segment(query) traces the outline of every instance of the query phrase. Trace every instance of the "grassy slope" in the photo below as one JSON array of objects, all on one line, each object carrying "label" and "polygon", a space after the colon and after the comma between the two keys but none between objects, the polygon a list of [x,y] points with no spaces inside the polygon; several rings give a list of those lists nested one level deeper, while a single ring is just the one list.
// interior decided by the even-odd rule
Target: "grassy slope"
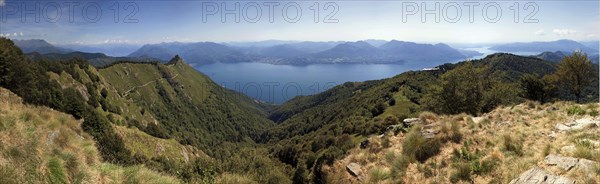
[{"label": "grassy slope", "polygon": [[[598,104],[581,105],[563,102],[541,105],[534,102],[529,102],[524,104],[508,107],[501,107],[478,118],[462,115],[439,116],[428,114],[422,116],[431,120],[432,125],[454,122],[458,123],[463,136],[459,143],[449,142],[442,145],[440,153],[423,162],[413,162],[404,167],[400,165],[403,153],[403,144],[406,144],[406,134],[401,133],[396,135],[390,132],[383,138],[373,136],[369,138],[373,144],[367,149],[354,148],[350,151],[348,156],[334,163],[333,166],[324,168],[328,176],[327,181],[333,183],[343,181],[351,183],[362,183],[346,171],[346,165],[353,162],[361,165],[364,175],[364,181],[368,183],[452,183],[451,179],[459,172],[457,165],[465,163],[472,169],[480,169],[478,173],[474,171],[467,171],[466,176],[476,183],[507,183],[535,165],[560,175],[574,179],[579,183],[592,183],[600,181],[600,170],[595,170],[591,175],[585,174],[584,170],[574,169],[568,172],[558,170],[542,163],[547,154],[555,154],[580,158],[584,158],[600,162],[600,149],[596,146],[587,146],[579,144],[582,140],[599,141],[600,127],[592,127],[566,133],[556,133],[556,139],[548,136],[556,132],[555,125],[576,119],[597,117]],[[582,115],[568,115],[568,108],[579,107],[586,113]],[[485,167],[488,171],[483,172],[483,167],[474,167],[473,163],[487,162],[494,163]],[[577,150],[573,152],[565,151],[564,146],[574,146]],[[390,147],[380,146],[384,139],[389,141]],[[396,174],[392,174],[393,167],[401,168]],[[507,141],[503,135],[511,136],[512,141]],[[454,150],[458,150],[462,157],[457,157]],[[516,149],[507,149],[507,145],[511,145]],[[468,179],[457,181],[467,183]]]},{"label": "grassy slope", "polygon": [[17,183],[25,181],[36,183],[130,183],[134,182],[143,183],[180,183],[177,179],[159,174],[142,166],[136,166],[122,167],[100,161],[94,142],[91,137],[80,128],[80,121],[75,120],[72,116],[43,107],[23,105],[18,97],[6,89],[0,88],[0,183]]},{"label": "grassy slope", "polygon": [[114,126],[115,129],[118,135],[122,137],[127,148],[129,150],[134,154],[142,155],[149,159],[155,159],[161,157],[170,159],[174,159],[182,163],[187,163],[196,159],[211,160],[211,158],[202,151],[195,148],[196,147],[182,145],[174,139],[162,139],[151,136],[134,127],[130,128],[122,126]]},{"label": "grassy slope", "polygon": [[[114,92],[129,104],[134,104],[140,109],[145,109],[146,114],[151,114],[159,122],[169,129],[169,133],[179,140],[190,139],[189,142],[205,150],[210,149],[223,141],[244,141],[248,138],[254,138],[262,130],[272,125],[272,122],[265,118],[267,112],[259,103],[239,94],[223,88],[217,85],[206,76],[198,72],[183,62],[169,65],[155,64],[142,64],[126,63],[118,64],[99,70],[101,77],[114,88]],[[128,112],[133,112],[138,109],[133,109]],[[149,122],[141,122],[145,124]]]}]

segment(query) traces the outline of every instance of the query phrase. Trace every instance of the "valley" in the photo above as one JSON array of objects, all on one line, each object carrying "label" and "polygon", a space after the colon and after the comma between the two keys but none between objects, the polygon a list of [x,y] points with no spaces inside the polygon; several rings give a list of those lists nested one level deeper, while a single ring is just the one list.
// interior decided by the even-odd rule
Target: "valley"
[{"label": "valley", "polygon": [[80,2],[25,0],[0,0],[0,184],[336,184],[600,184],[600,0],[481,1],[466,2],[432,1],[413,2],[389,0],[305,1],[243,1],[151,0],[145,1],[91,0]]},{"label": "valley", "polygon": [[[74,120],[81,122],[81,128],[96,144],[99,160],[113,164],[117,167],[135,168],[154,173],[170,182],[201,183],[270,183],[409,182],[425,177],[432,181],[445,182],[491,181],[488,174],[503,176],[497,181],[502,183],[516,178],[518,173],[532,166],[534,162],[523,161],[524,168],[505,173],[502,166],[485,172],[473,169],[467,171],[457,170],[481,157],[481,161],[488,157],[484,154],[496,149],[514,149],[499,147],[501,141],[494,140],[491,147],[481,144],[477,132],[489,132],[491,127],[502,128],[504,123],[516,124],[528,132],[547,131],[547,125],[561,123],[574,114],[582,117],[596,118],[598,94],[597,65],[585,64],[582,70],[586,84],[576,94],[561,83],[545,79],[570,74],[558,72],[564,70],[564,58],[557,63],[538,58],[504,53],[491,54],[483,58],[438,65],[435,70],[389,71],[395,75],[381,79],[341,83],[319,93],[292,98],[279,105],[264,102],[227,88],[197,70],[176,54],[167,62],[147,61],[120,61],[100,66],[94,66],[83,58],[48,59],[27,57],[10,39],[1,39],[2,77],[0,85],[19,96],[30,106],[51,108],[71,115]],[[538,123],[522,120],[535,118],[519,116],[533,109],[546,109],[557,105],[557,118]],[[471,145],[458,153],[470,156],[451,165],[437,163],[450,155],[445,150]],[[417,133],[420,126],[407,126],[402,122],[417,116],[425,123],[421,126],[433,126],[434,135]],[[403,158],[408,145],[403,139],[414,139],[432,145],[420,148]],[[344,168],[351,162],[357,162],[368,175],[352,176]],[[511,154],[493,162],[509,163],[513,160],[541,159]],[[402,167],[395,168],[411,173],[409,178],[395,170],[393,176],[389,176],[397,156]],[[539,83],[557,84],[557,88],[534,88]],[[596,160],[596,147],[591,147],[587,159]],[[535,142],[539,138],[525,134],[519,138]],[[2,156],[11,161],[19,158],[6,152]],[[389,140],[386,147],[382,138],[372,138],[383,133]],[[369,139],[368,153],[359,146]],[[76,181],[70,174],[61,177],[71,183]],[[578,101],[589,105],[580,105],[562,101]],[[583,58],[575,53],[565,58]],[[384,153],[395,152],[392,156],[378,156]],[[39,172],[44,178],[52,173]],[[382,157],[389,157],[388,161],[379,160]],[[136,179],[135,173],[126,177]],[[389,127],[395,127],[392,136]],[[454,172],[464,172],[453,177]],[[550,117],[541,113],[539,117]],[[11,120],[3,117],[2,122]],[[595,176],[586,180],[596,180]]]}]

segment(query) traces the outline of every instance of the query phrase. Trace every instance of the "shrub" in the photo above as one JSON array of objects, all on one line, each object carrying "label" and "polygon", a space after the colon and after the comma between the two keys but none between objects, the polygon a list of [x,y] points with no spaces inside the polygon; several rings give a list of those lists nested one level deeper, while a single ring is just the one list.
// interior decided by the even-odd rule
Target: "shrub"
[{"label": "shrub", "polygon": [[444,136],[445,136],[444,139],[448,141],[451,141],[459,144],[462,139],[462,134],[460,130],[460,126],[457,122],[453,121],[450,123],[449,123],[442,127],[441,131]]},{"label": "shrub", "polygon": [[388,102],[389,107],[390,106],[394,106],[396,103],[396,102],[395,98],[391,98]]},{"label": "shrub", "polygon": [[68,183],[68,181],[65,173],[64,168],[60,160],[56,158],[53,158],[49,159],[47,166],[50,173],[48,175],[50,183]]},{"label": "shrub", "polygon": [[103,98],[107,98],[108,94],[108,90],[107,92],[106,88],[103,88],[101,91],[101,95]]},{"label": "shrub", "polygon": [[567,109],[567,114],[570,115],[585,115],[586,113],[586,111],[580,107],[578,106],[572,106]]},{"label": "shrub", "polygon": [[521,156],[523,153],[522,149],[522,145],[521,141],[515,140],[509,135],[507,134],[503,136],[503,148],[505,151],[512,152],[517,155]]},{"label": "shrub", "polygon": [[307,170],[305,165],[301,164],[299,164],[296,168],[294,173],[292,177],[292,180],[293,184],[303,184],[307,183],[306,179],[307,175]]},{"label": "shrub", "polygon": [[420,120],[424,122],[431,121],[437,121],[437,114],[436,114],[432,112],[429,112],[425,111],[427,112],[422,112],[419,116]]},{"label": "shrub", "polygon": [[415,125],[407,135],[403,143],[403,154],[411,158],[413,158],[421,162],[423,162],[429,158],[438,154],[441,146],[441,142],[436,138],[432,139],[427,139],[423,137],[420,131],[420,127]]},{"label": "shrub", "polygon": [[387,171],[383,169],[378,167],[374,167],[369,170],[369,175],[370,181],[374,183],[378,183],[379,182],[387,179],[391,177],[390,173]]},{"label": "shrub", "polygon": [[385,137],[382,137],[382,144],[383,148],[389,148],[391,144],[390,145],[390,141],[388,137],[387,136],[383,136]]},{"label": "shrub", "polygon": [[406,169],[410,163],[410,158],[406,156],[402,155],[402,156],[397,157],[393,160],[391,170],[391,174],[396,178],[398,178],[404,175],[406,171]]},{"label": "shrub", "polygon": [[385,111],[386,107],[386,104],[382,103],[380,103],[376,105],[371,109],[371,112],[373,117],[377,116],[381,114]]},{"label": "shrub", "polygon": [[253,184],[258,182],[254,181],[246,175],[234,174],[227,173],[223,173],[218,179],[217,177],[216,183],[229,184]]},{"label": "shrub", "polygon": [[388,116],[384,119],[384,123],[387,125],[395,125],[399,123],[399,119],[397,117],[393,116]]},{"label": "shrub", "polygon": [[593,109],[589,111],[589,115],[591,116],[595,116],[593,117],[598,116],[599,112],[597,111],[599,110]]},{"label": "shrub", "polygon": [[490,157],[481,161],[476,160],[471,163],[471,170],[472,170],[474,174],[481,175],[487,174],[493,171],[499,163],[499,158],[495,157]]},{"label": "shrub", "polygon": [[280,172],[271,172],[267,177],[267,183],[270,184],[276,184],[287,183],[291,183],[290,179],[282,173]]},{"label": "shrub", "polygon": [[450,181],[454,183],[458,182],[459,181],[470,181],[471,179],[471,168],[470,164],[466,163],[457,163],[453,165],[453,166],[455,170],[451,175],[450,177]]},{"label": "shrub", "polygon": [[542,154],[543,154],[544,157],[550,154],[552,147],[550,144],[547,144],[544,149]]},{"label": "shrub", "polygon": [[384,160],[388,163],[392,163],[396,157],[396,155],[394,151],[393,150],[389,150],[385,153],[384,158]]},{"label": "shrub", "polygon": [[573,156],[579,158],[584,158],[590,160],[600,160],[598,157],[599,155],[598,153],[594,151],[594,147],[592,143],[590,141],[586,140],[580,140],[575,142],[576,149],[575,150],[573,153]]}]

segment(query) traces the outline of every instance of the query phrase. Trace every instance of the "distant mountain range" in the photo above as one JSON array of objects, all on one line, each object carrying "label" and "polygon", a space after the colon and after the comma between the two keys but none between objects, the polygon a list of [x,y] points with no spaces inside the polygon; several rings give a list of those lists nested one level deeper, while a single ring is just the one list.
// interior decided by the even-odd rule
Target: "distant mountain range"
[{"label": "distant mountain range", "polygon": [[[254,62],[287,65],[330,64],[345,63],[433,65],[462,60],[483,54],[476,51],[455,49],[443,43],[433,44],[418,43],[393,40],[389,41],[381,40],[369,40],[353,42],[335,41],[324,42],[271,40],[256,42],[233,42],[225,43],[203,42],[187,43],[175,42],[143,45],[140,49],[135,45],[122,44],[84,45],[67,45],[55,46],[43,40],[15,40],[15,44],[21,48],[25,53],[38,53],[27,55],[38,59],[42,56],[48,59],[74,56],[81,57],[94,57],[88,59],[95,65],[101,66],[117,61],[127,60],[142,61],[166,61],[176,55],[180,55],[184,59],[195,65],[218,63]],[[543,53],[534,57],[552,61],[558,61],[568,54],[575,50],[580,50],[589,54],[592,61],[598,62],[598,51],[592,47],[598,42],[578,42],[570,40],[559,40],[550,42],[511,43],[493,46],[489,49],[506,52],[535,52]],[[125,57],[110,57],[112,56],[127,56]],[[93,53],[105,53],[100,55]]]},{"label": "distant mountain range", "polygon": [[55,46],[49,43],[44,40],[38,39],[32,39],[30,40],[14,40],[15,45],[19,47],[25,53],[29,53],[36,52],[41,54],[56,53],[67,53],[75,51],[73,50],[67,49]]},{"label": "distant mountain range", "polygon": [[[581,43],[571,40],[562,39],[564,40],[551,41],[549,42],[537,42],[515,43],[503,44],[494,46],[490,48],[491,50],[509,52],[538,52],[555,51],[572,52],[576,50],[579,50],[589,54],[594,54],[598,53],[597,47],[591,48]],[[595,44],[590,42],[588,45],[592,46]]]},{"label": "distant mountain range", "polygon": [[[239,43],[226,45],[212,42],[182,43],[177,42],[171,43],[150,44],[146,45],[128,56],[135,57],[146,56],[165,60],[172,57],[177,54],[186,60],[196,64],[207,64],[220,62],[224,63],[247,62],[259,62],[263,63],[295,65],[349,63],[357,63],[372,64],[376,63],[399,64],[403,64],[407,62],[429,62],[442,63],[465,59],[474,54],[481,54],[470,51],[459,51],[445,44],[423,44],[399,41],[394,40],[387,42],[380,40],[366,40],[368,41],[348,42],[297,42],[266,46],[266,43],[244,44]],[[380,45],[378,48],[372,44]]]},{"label": "distant mountain range", "polygon": [[248,62],[252,61],[250,57],[239,50],[225,45],[212,42],[182,43],[178,42],[174,42],[172,43],[148,44],[130,54],[129,57],[150,57],[164,60],[168,60],[176,55],[180,55],[183,59],[188,60],[195,64],[226,63]]},{"label": "distant mountain range", "polygon": [[119,43],[107,43],[105,44],[92,44],[88,45],[84,44],[68,44],[56,45],[56,46],[76,51],[91,53],[103,53],[109,56],[120,57],[126,56],[139,49],[142,46],[137,44]]}]

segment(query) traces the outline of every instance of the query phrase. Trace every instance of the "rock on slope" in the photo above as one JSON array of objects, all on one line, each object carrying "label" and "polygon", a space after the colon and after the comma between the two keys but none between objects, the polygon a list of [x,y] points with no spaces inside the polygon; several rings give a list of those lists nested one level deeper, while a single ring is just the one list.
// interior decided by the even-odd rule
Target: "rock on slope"
[{"label": "rock on slope", "polygon": [[[429,113],[423,113],[413,127],[420,127],[418,132],[419,139],[414,138],[412,131],[406,132],[390,130],[383,135],[369,138],[370,144],[365,149],[355,148],[349,152],[348,156],[335,162],[332,166],[323,168],[329,182],[367,183],[429,183],[433,182],[440,183],[553,183],[559,182],[570,183],[596,183],[600,181],[600,129],[597,125],[600,121],[598,114],[599,107],[598,103],[590,104],[577,104],[562,102],[541,105],[533,101],[510,107],[502,107],[478,117],[463,115],[442,116]],[[591,121],[580,129],[560,130],[556,128],[557,124],[570,124]],[[432,155],[421,162],[414,159],[403,149],[419,150],[414,152]],[[347,165],[362,169],[361,176],[348,172]],[[459,138],[438,144],[434,141],[444,137]],[[425,138],[426,133],[433,133],[433,137]],[[407,147],[403,144],[408,144],[413,147]],[[450,133],[458,136],[448,136]],[[458,126],[452,129],[453,124]]]}]

